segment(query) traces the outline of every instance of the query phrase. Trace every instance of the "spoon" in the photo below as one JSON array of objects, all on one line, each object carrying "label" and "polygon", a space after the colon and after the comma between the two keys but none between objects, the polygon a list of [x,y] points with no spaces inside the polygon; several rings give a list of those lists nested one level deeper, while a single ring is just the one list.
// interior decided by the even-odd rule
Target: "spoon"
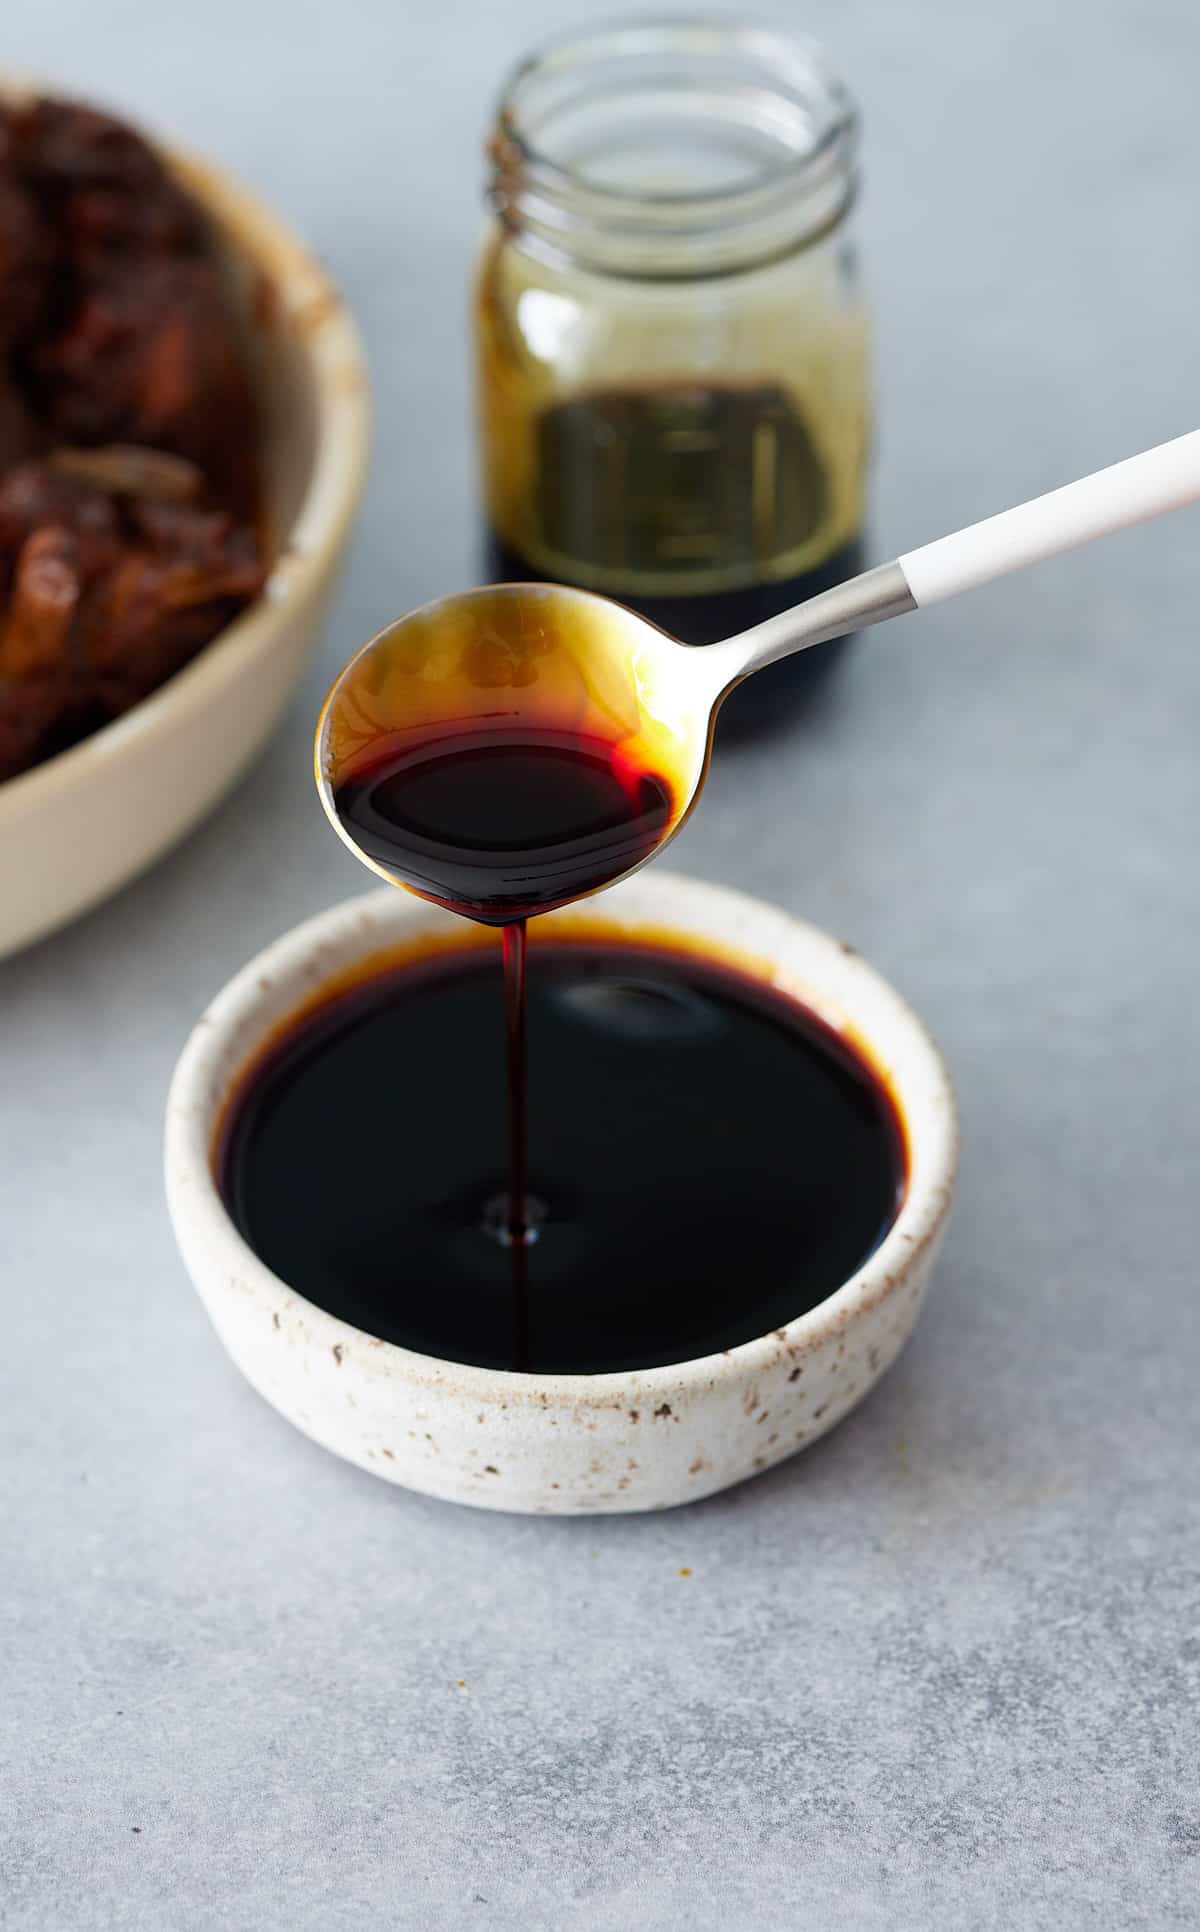
[{"label": "spoon", "polygon": [[728,640],[700,649],[687,647],[624,607],[591,593],[552,585],[499,585],[444,598],[388,626],[349,662],[328,696],[317,729],[316,776],[322,801],[340,837],[380,875],[485,923],[507,925],[598,890],[647,862],[680,829],[703,787],[719,705],[739,681],[784,656],[932,604],[1098,537],[1200,499],[1200,431],[1195,431],[900,556]]}]

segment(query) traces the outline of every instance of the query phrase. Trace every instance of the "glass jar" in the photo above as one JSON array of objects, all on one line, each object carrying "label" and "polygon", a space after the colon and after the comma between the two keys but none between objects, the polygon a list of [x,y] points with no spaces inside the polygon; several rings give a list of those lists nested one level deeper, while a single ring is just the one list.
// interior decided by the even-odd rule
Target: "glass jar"
[{"label": "glass jar", "polygon": [[[870,420],[868,328],[849,223],[856,192],[857,117],[849,96],[813,43],[749,26],[678,21],[613,27],[550,44],[517,68],[504,93],[490,145],[492,218],[478,271],[476,321],[481,449],[491,580],[554,579],[613,595],[694,645],[734,634],[859,569]],[[780,698],[804,687],[834,647],[826,646],[757,675],[725,707],[744,723],[778,715]]]}]

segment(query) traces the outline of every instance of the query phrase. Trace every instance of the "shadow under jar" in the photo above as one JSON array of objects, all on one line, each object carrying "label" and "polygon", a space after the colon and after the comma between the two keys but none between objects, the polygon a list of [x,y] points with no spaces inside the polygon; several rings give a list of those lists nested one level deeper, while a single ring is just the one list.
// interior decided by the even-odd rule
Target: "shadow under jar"
[{"label": "shadow under jar", "polygon": [[[489,571],[492,581],[553,580],[611,595],[695,646],[735,634],[860,570],[870,421],[868,330],[849,225],[856,189],[857,120],[852,101],[813,43],[749,26],[676,22],[620,26],[551,44],[516,69],[502,98],[490,146],[492,219],[479,266],[476,313],[477,373]],[[834,660],[836,642],[778,664],[737,690],[723,708],[720,736],[755,730],[786,715]]]}]

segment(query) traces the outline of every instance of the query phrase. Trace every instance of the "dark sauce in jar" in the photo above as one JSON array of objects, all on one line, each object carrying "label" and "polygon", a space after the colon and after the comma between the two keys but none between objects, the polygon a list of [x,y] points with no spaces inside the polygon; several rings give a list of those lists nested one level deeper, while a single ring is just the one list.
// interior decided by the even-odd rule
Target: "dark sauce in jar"
[{"label": "dark sauce in jar", "polygon": [[[490,523],[486,532],[485,570],[492,582],[557,581],[603,591],[686,643],[700,647],[740,633],[846,579],[864,567],[863,543],[857,535],[805,570],[780,572],[780,560],[803,549],[830,521],[829,487],[822,455],[803,417],[779,387],[678,383],[647,390],[611,390],[585,395],[543,410],[534,428],[536,543],[525,548]],[[846,639],[839,639],[759,672],[727,698],[718,720],[718,736],[726,738],[765,729],[801,701],[829,671]]]},{"label": "dark sauce in jar", "polygon": [[828,1297],[866,1260],[895,1220],[906,1180],[904,1136],[889,1092],[869,1064],[803,1006],[738,968],[671,943],[634,942],[606,935],[540,938],[534,930],[528,993],[528,1243],[523,1306],[514,1308],[505,1203],[504,1118],[506,1083],[499,956],[476,943],[405,955],[331,989],[297,1017],[241,1079],[223,1120],[214,1164],[231,1218],[259,1257],[300,1295],[366,1332],[435,1357],[496,1368],[568,1373],[620,1371],[692,1359],[767,1334]]}]

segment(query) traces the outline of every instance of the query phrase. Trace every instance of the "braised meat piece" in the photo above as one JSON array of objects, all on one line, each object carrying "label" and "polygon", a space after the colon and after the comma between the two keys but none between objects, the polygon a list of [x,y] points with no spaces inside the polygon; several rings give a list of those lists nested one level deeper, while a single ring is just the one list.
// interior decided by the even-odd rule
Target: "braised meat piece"
[{"label": "braised meat piece", "polygon": [[0,625],[0,674],[8,713],[24,721],[21,730],[10,721],[10,738],[54,721],[45,715],[49,697],[56,694],[60,710],[99,719],[117,716],[179,669],[262,589],[263,573],[254,532],[225,513],[178,501],[107,493],[50,462],[23,464],[0,483],[0,582],[8,591],[7,611]]},{"label": "braised meat piece", "polygon": [[260,592],[264,576],[255,529],[258,509],[257,424],[251,387],[201,213],[145,141],[114,118],[74,103],[38,100],[18,109],[0,108],[0,779],[11,776],[127,709],[173,674]]},{"label": "braised meat piece", "polygon": [[72,634],[83,586],[78,543],[69,530],[48,524],[29,535],[17,552],[7,607],[0,622],[0,777],[9,777],[33,761],[46,734],[80,699]]},{"label": "braised meat piece", "polygon": [[88,264],[107,251],[137,249],[153,252],[200,252],[204,236],[196,208],[172,179],[152,148],[129,127],[109,116],[79,103],[37,99],[12,117],[12,139],[17,169],[43,202],[51,204],[62,245]]},{"label": "braised meat piece", "polygon": [[72,624],[84,589],[78,541],[68,529],[50,524],[34,530],[24,542],[17,555],[7,608],[0,629],[0,674],[18,680],[46,675],[68,665]]},{"label": "braised meat piece", "polygon": [[18,346],[31,335],[43,311],[49,284],[51,259],[35,202],[19,184],[0,175],[0,350]]},{"label": "braised meat piece", "polygon": [[82,448],[60,447],[51,452],[50,465],[56,475],[69,477],[115,496],[143,499],[149,502],[198,502],[204,493],[203,473],[188,460],[148,446],[117,444]]},{"label": "braised meat piece", "polygon": [[0,362],[0,478],[11,468],[44,447],[46,434],[31,409],[24,394],[6,374]]},{"label": "braised meat piece", "polygon": [[14,117],[0,107],[0,351],[8,351],[29,337],[42,315],[48,295],[54,246],[42,221],[38,203],[20,177],[15,164],[17,141]]},{"label": "braised meat piece", "polygon": [[131,127],[111,116],[80,102],[38,97],[8,112],[10,143],[15,146],[23,172],[40,186],[66,191],[78,187],[98,186],[128,194],[152,194],[173,186],[157,154]]},{"label": "braised meat piece", "polygon": [[10,582],[23,546],[37,529],[48,526],[72,534],[81,569],[88,578],[115,563],[122,540],[115,503],[105,492],[58,470],[51,462],[28,462],[17,466],[0,479],[0,590]]},{"label": "braised meat piece", "polygon": [[[9,140],[17,196],[49,213],[59,259],[57,318],[23,360],[40,413],[56,437],[70,443],[123,443],[159,447],[197,463],[215,494],[243,514],[253,514],[254,411],[249,383],[215,264],[205,250],[197,211],[148,145],[123,124],[84,106],[40,100],[11,118]],[[27,328],[28,296],[14,303],[13,327]],[[14,250],[22,240],[15,210],[11,219]],[[5,233],[0,203],[0,251]]]},{"label": "braised meat piece", "polygon": [[86,287],[61,332],[39,344],[30,357],[46,421],[64,442],[141,444],[176,453],[200,467],[214,495],[245,515],[253,508],[253,407],[247,372],[233,336],[214,266],[204,261],[169,257],[147,261],[136,278],[107,275]]},{"label": "braised meat piece", "polygon": [[89,697],[109,713],[116,716],[176,672],[262,589],[262,573],[253,534],[223,513],[201,511],[182,506],[150,505],[134,509],[132,518],[143,541],[126,545],[114,567],[99,578],[83,603],[77,633]]}]

